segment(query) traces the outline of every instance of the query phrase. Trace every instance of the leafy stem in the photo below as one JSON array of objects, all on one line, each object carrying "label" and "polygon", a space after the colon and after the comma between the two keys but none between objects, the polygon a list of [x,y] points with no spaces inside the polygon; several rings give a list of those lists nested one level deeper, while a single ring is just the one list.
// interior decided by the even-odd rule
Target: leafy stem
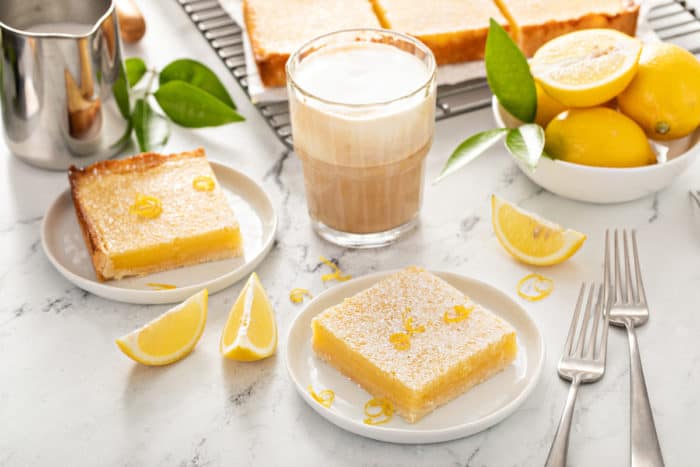
[{"label": "leafy stem", "polygon": [[[235,103],[215,73],[200,62],[188,59],[175,60],[159,72],[156,68],[148,68],[141,58],[127,58],[124,69],[125,77],[120,77],[115,86],[115,94],[121,112],[129,122],[129,129],[123,138],[128,139],[133,133],[136,137],[140,150],[144,152],[156,149],[165,145],[169,139],[171,122],[187,128],[195,128],[224,125],[245,120],[237,111]],[[145,85],[136,92],[127,92],[144,79],[148,75]],[[133,102],[133,107],[129,103],[129,93]],[[157,102],[159,109],[151,104]],[[157,82],[158,88],[152,90]]]}]

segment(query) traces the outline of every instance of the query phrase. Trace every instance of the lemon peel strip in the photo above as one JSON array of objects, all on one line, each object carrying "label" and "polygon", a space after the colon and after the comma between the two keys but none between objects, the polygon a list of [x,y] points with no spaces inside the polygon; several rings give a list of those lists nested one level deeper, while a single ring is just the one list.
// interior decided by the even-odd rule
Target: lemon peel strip
[{"label": "lemon peel strip", "polygon": [[[531,273],[522,278],[518,283],[517,288],[517,292],[520,297],[532,302],[541,300],[551,294],[554,288],[554,284],[552,279],[546,277],[536,273]],[[532,287],[538,294],[534,295],[528,294],[523,290],[526,284],[534,279]],[[541,284],[545,285],[542,288]]]},{"label": "lemon peel strip", "polygon": [[392,404],[384,398],[372,398],[364,405],[364,413],[366,417],[363,422],[368,425],[380,425],[389,422],[393,417],[394,410]]},{"label": "lemon peel strip", "polygon": [[313,297],[309,290],[302,288],[293,288],[289,293],[289,297],[291,302],[296,303],[301,303],[304,301],[304,297],[313,298]]},{"label": "lemon peel strip", "polygon": [[312,398],[322,406],[329,409],[334,401],[335,395],[334,391],[329,389],[325,389],[317,393],[313,389],[312,385],[308,385],[308,390]]},{"label": "lemon peel strip", "polygon": [[334,263],[329,260],[323,256],[320,256],[320,261],[330,267],[334,271],[331,273],[323,274],[321,277],[322,281],[325,282],[335,280],[342,282],[347,281],[353,277],[350,275],[344,275],[341,269]]}]

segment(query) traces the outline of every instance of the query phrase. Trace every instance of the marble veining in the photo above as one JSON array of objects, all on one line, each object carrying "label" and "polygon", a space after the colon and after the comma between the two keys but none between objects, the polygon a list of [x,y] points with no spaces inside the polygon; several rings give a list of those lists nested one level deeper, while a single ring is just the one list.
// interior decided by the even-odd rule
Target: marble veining
[{"label": "marble veining", "polygon": [[[280,214],[280,226],[274,248],[257,270],[276,309],[280,340],[278,355],[258,363],[223,361],[218,352],[218,340],[229,310],[243,283],[211,296],[208,323],[197,349],[184,361],[164,368],[142,368],[121,355],[113,340],[161,314],[169,306],[138,306],[107,301],[76,288],[55,271],[43,253],[40,241],[41,217],[54,198],[68,186],[65,174],[32,169],[9,155],[7,148],[0,145],[0,418],[0,467],[51,466],[410,466],[529,467],[543,464],[568,390],[554,372],[580,281],[601,280],[604,228],[613,227],[637,228],[648,299],[651,305],[651,321],[639,331],[640,346],[661,441],[668,466],[695,466],[697,425],[700,414],[700,361],[698,304],[700,300],[700,210],[690,202],[686,190],[700,187],[700,166],[694,166],[669,189],[635,202],[612,206],[596,206],[561,199],[530,183],[500,147],[439,185],[431,185],[449,152],[468,134],[494,125],[487,109],[440,122],[428,162],[421,227],[392,247],[375,250],[343,250],[314,237],[307,218],[300,164],[295,155],[283,149],[176,3],[140,2],[150,22],[148,35],[141,46],[127,48],[126,56],[141,54],[150,65],[161,66],[182,55],[199,58],[219,73],[248,121],[242,124],[197,131],[176,129],[165,151],[178,151],[204,145],[213,159],[226,162],[262,181]],[[489,196],[492,192],[588,235],[587,243],[575,257],[560,266],[536,270],[554,279],[555,291],[541,303],[522,302],[542,329],[548,350],[544,374],[534,393],[515,414],[493,428],[472,437],[438,445],[401,446],[373,441],[347,433],[322,419],[298,397],[286,372],[284,349],[289,324],[302,307],[289,302],[288,291],[303,286],[316,295],[336,283],[320,280],[327,267],[318,260],[322,254],[353,276],[414,264],[472,275],[514,295],[518,280],[534,269],[513,261],[500,247],[491,229]],[[616,328],[610,334],[608,369],[602,382],[581,388],[571,436],[570,461],[571,466],[620,466],[628,464],[628,359],[624,332]]]}]

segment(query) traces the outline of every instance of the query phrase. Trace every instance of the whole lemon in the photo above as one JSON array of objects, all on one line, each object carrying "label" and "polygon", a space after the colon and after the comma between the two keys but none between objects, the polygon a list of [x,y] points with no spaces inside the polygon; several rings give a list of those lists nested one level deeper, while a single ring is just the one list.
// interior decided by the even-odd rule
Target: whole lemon
[{"label": "whole lemon", "polygon": [[568,109],[568,107],[554,99],[546,93],[538,82],[536,82],[537,102],[537,110],[535,119],[535,123],[539,124],[541,127],[545,128],[552,119],[562,112]]},{"label": "whole lemon", "polygon": [[686,136],[700,125],[700,61],[688,51],[676,45],[664,43],[644,44],[636,76],[629,85],[617,98],[621,111],[639,124],[651,138],[666,140]]},{"label": "whole lemon", "polygon": [[622,114],[607,107],[592,107],[594,108],[574,109],[563,112],[550,122],[545,131],[545,150],[549,156],[569,162],[591,166],[612,167],[635,167],[656,163],[656,157],[644,132],[634,121]]}]

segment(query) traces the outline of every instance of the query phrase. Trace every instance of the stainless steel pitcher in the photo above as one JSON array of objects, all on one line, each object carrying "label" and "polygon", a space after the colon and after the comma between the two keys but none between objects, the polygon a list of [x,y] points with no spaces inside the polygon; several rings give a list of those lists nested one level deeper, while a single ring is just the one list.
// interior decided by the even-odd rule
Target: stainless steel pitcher
[{"label": "stainless steel pitcher", "polygon": [[2,53],[0,64],[0,94],[5,138],[10,151],[20,158],[36,166],[58,170],[65,169],[72,165],[84,165],[114,156],[128,140],[130,102],[128,85],[122,59],[121,45],[114,0],[0,0],[0,45]]}]

